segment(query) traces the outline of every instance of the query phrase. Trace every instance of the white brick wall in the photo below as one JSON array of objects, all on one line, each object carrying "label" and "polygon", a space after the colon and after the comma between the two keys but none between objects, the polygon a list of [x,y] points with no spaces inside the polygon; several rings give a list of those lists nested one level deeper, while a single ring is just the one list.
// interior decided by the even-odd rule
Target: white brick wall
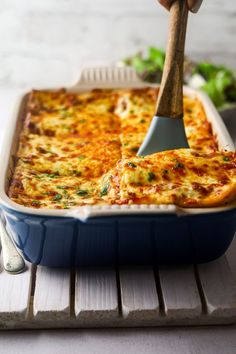
[{"label": "white brick wall", "polygon": [[[20,87],[54,85],[63,85],[75,80],[82,66],[105,64],[110,64],[125,56],[152,45],[164,47],[167,33],[168,13],[154,0],[13,0],[0,0],[0,86]],[[227,64],[236,69],[236,0],[204,0],[200,12],[196,15],[190,15],[186,51],[194,58],[201,58],[210,59]]]}]

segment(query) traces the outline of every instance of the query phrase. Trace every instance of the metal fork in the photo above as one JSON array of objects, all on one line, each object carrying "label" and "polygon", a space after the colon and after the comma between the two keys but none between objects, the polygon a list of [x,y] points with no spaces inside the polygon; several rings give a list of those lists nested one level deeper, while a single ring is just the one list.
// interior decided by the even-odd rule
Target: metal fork
[{"label": "metal fork", "polygon": [[18,274],[22,272],[25,268],[25,264],[24,260],[17,250],[11,238],[6,229],[6,223],[5,218],[2,212],[0,212],[0,239],[2,247],[3,263],[4,269],[10,274]]}]

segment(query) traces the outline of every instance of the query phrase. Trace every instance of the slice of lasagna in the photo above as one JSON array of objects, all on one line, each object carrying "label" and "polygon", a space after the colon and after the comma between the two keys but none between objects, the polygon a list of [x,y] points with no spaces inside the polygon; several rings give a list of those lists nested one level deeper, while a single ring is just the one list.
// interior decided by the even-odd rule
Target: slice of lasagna
[{"label": "slice of lasagna", "polygon": [[114,183],[118,181],[120,193],[120,203],[137,204],[174,204],[184,207],[206,207],[222,205],[236,198],[236,154],[228,152],[226,153],[215,152],[207,154],[195,152],[188,149],[181,149],[153,154],[145,157],[134,157],[121,160],[117,165],[116,171],[114,174]]}]

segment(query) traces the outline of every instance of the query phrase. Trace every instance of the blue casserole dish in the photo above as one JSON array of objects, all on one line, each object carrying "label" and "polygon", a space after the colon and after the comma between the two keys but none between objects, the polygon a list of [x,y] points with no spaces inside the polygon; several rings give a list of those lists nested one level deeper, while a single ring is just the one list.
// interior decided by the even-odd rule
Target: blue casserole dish
[{"label": "blue casserole dish", "polygon": [[[7,227],[14,241],[26,260],[33,263],[48,266],[59,267],[99,265],[134,264],[176,263],[194,263],[207,262],[218,258],[226,251],[232,240],[236,229],[236,203],[224,207],[212,208],[190,209],[179,208],[173,205],[87,206],[69,210],[57,210],[37,209],[24,207],[15,203],[9,199],[6,193],[14,166],[14,158],[17,147],[18,136],[21,129],[25,100],[25,96],[19,99],[16,111],[11,120],[11,126],[5,137],[4,154],[1,158],[0,187],[0,195],[1,207],[7,222]],[[85,91],[93,88],[138,87],[144,86],[130,69],[104,68],[86,70],[82,73],[80,82],[69,90],[73,91]],[[208,119],[211,123],[221,149],[234,150],[234,145],[218,113],[208,98],[202,93],[185,88],[185,95],[196,95],[202,102]]]}]

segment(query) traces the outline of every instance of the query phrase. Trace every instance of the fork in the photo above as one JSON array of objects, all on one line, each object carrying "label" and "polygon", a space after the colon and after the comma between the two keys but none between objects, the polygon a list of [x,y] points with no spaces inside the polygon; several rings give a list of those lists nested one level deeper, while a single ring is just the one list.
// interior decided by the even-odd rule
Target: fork
[{"label": "fork", "polygon": [[10,274],[18,274],[24,271],[25,267],[25,263],[24,260],[17,250],[11,238],[6,229],[6,223],[5,218],[2,212],[0,212],[0,239],[2,247],[3,265],[4,269]]}]

